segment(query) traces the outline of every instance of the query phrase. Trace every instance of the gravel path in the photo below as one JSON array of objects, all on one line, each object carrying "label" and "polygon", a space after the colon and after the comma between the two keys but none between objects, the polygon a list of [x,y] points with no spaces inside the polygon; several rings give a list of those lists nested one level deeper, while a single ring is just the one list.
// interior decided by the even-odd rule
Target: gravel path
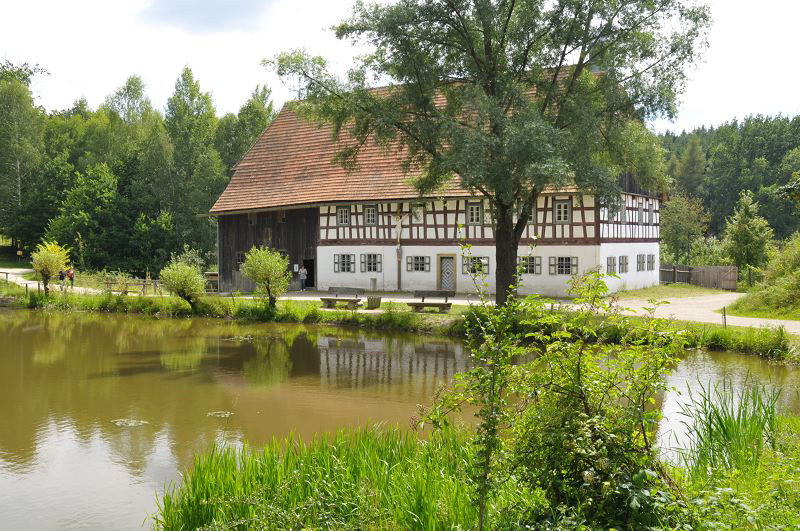
[{"label": "gravel path", "polygon": [[[29,290],[37,291],[37,284],[43,289],[40,282],[27,280],[22,276],[33,272],[33,269],[26,269],[0,268],[0,279],[4,280],[7,278],[9,282],[23,286],[27,285]],[[79,287],[69,288],[69,282],[65,281],[65,288],[70,292],[85,294],[98,294],[102,292],[92,288]],[[50,282],[50,289],[58,292],[61,288],[60,282],[57,278]]]},{"label": "gravel path", "polygon": [[[656,312],[656,316],[687,321],[722,324],[722,316],[718,311],[734,302],[745,294],[733,292],[671,299],[668,304],[660,306]],[[727,315],[727,324],[734,326],[761,327],[774,327],[783,326],[788,333],[800,335],[800,321],[794,320],[770,319],[733,316]],[[642,300],[623,300],[620,304],[638,314],[646,313],[644,309],[650,303]]]}]

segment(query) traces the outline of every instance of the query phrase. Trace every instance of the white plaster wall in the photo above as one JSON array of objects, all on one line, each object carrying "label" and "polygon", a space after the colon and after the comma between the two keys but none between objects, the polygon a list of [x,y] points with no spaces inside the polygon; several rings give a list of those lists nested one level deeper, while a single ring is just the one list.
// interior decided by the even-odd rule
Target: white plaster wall
[{"label": "white plaster wall", "polygon": [[[617,269],[619,265],[619,256],[623,255],[628,256],[628,273],[617,273],[619,279],[609,278],[605,279],[610,292],[632,289],[639,289],[659,284],[659,271],[660,267],[659,242],[643,242],[641,243],[601,243],[600,248],[600,258],[599,262],[602,272],[606,272],[607,256],[617,256]],[[637,254],[655,254],[655,270],[636,272],[637,264]],[[645,258],[645,269],[647,264]]]},{"label": "white plaster wall", "polygon": [[[319,288],[324,290],[332,286],[358,287],[370,290],[372,278],[376,279],[377,290],[397,290],[397,258],[395,246],[321,246],[317,248],[317,280]],[[541,274],[524,274],[520,292],[526,294],[540,294],[553,297],[568,297],[570,275],[549,275],[549,257],[554,256],[578,257],[578,273],[581,274],[604,263],[599,260],[600,246],[559,246],[537,246],[532,250],[527,247],[519,247],[518,256],[541,256]],[[460,293],[475,293],[475,286],[470,276],[462,272],[462,251],[458,245],[445,246],[403,246],[401,261],[401,289],[405,291],[437,289],[437,255],[456,255],[456,291]],[[491,294],[495,291],[496,256],[494,246],[474,246],[469,253],[473,256],[489,256],[490,269],[485,281]],[[382,273],[361,273],[360,268],[360,255],[368,253],[382,254]],[[355,254],[356,273],[334,273],[334,254]],[[406,272],[406,256],[430,256],[430,272]],[[635,253],[633,266],[635,270]]]}]

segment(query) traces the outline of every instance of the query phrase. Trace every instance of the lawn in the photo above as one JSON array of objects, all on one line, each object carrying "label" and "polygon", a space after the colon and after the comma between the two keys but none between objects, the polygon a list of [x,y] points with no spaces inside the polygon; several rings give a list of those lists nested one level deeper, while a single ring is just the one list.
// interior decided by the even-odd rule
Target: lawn
[{"label": "lawn", "polygon": [[621,291],[614,294],[614,296],[621,300],[647,300],[654,299],[663,300],[673,298],[682,298],[705,295],[727,293],[729,291],[702,287],[684,283],[676,283],[674,284],[663,284],[642,289]]}]

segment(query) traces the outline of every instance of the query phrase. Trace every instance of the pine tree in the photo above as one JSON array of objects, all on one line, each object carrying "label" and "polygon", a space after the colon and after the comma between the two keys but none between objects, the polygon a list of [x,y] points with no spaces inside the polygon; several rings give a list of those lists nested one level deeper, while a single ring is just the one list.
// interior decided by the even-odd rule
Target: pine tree
[{"label": "pine tree", "polygon": [[754,200],[752,192],[746,190],[741,192],[733,215],[728,218],[724,233],[723,245],[732,262],[742,271],[746,269],[748,273],[748,283],[752,285],[752,269],[762,267],[767,261],[769,247],[773,238],[773,231],[766,220],[758,214],[759,204]]}]

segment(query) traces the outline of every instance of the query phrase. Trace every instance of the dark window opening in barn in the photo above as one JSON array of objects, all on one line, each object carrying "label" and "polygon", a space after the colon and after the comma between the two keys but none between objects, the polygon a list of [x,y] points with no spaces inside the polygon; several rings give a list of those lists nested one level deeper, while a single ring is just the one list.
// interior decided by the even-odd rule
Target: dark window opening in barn
[{"label": "dark window opening in barn", "polygon": [[303,265],[307,271],[307,275],[306,286],[307,288],[311,287],[315,287],[315,259],[303,259]]}]

